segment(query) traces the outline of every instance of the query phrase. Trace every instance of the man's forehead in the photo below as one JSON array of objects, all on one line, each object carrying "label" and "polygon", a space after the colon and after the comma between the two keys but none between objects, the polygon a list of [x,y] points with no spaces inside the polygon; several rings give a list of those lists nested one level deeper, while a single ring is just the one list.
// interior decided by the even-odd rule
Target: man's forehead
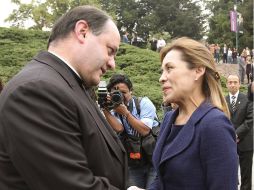
[{"label": "man's forehead", "polygon": [[229,76],[227,80],[228,81],[239,81],[239,80],[238,76],[232,76],[234,75],[230,76]]}]

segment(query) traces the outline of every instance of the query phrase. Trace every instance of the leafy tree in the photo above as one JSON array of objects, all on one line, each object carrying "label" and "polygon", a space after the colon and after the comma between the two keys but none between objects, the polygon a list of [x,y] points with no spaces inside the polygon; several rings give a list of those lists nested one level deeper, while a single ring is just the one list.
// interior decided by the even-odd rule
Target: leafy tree
[{"label": "leafy tree", "polygon": [[125,31],[125,30],[129,32],[137,35],[143,38],[143,39],[147,39],[149,37],[149,33],[150,31],[154,31],[156,27],[156,24],[155,26],[157,16],[155,15],[153,11],[153,7],[155,6],[155,1],[151,0],[101,0],[100,2],[102,6],[102,8],[109,12],[113,10],[115,14],[115,18],[117,21],[117,25],[121,32]]},{"label": "leafy tree", "polygon": [[243,21],[243,34],[239,36],[239,47],[243,48],[247,47],[252,48],[254,48],[253,45],[253,0],[244,0],[242,4],[240,3],[238,7],[240,13],[242,13]]},{"label": "leafy tree", "polygon": [[11,2],[17,5],[18,5],[18,9],[15,9],[9,16],[6,20],[12,23],[12,26],[17,27],[24,27],[26,21],[30,19],[34,22],[34,25],[30,28],[42,30],[44,28],[51,28],[54,22],[62,15],[67,11],[75,6],[88,4],[92,5],[99,6],[99,4],[97,0],[47,0],[43,3],[39,3],[39,1],[32,0],[31,3],[27,4],[21,3],[21,1],[19,0],[12,0]]},{"label": "leafy tree", "polygon": [[19,8],[10,15],[7,20],[12,22],[14,26],[20,27],[24,26],[24,22],[28,19],[32,19],[36,24],[32,27],[36,29],[51,28],[55,20],[71,8],[78,5],[91,4],[98,6],[110,13],[117,21],[118,28],[121,30],[126,30],[130,33],[134,33],[145,40],[147,40],[152,34],[161,33],[161,34],[166,33],[171,37],[188,36],[198,40],[202,37],[204,28],[203,26],[204,20],[204,16],[201,12],[200,4],[192,0],[156,0],[158,1],[150,0],[47,0],[43,3],[37,3],[39,2],[34,0],[29,4],[23,4],[18,0],[12,0],[13,3],[17,4]]},{"label": "leafy tree", "polygon": [[[225,43],[230,46],[236,46],[235,33],[230,31],[230,21],[229,12],[235,9],[233,9],[235,1],[233,0],[222,0],[216,1],[212,0],[208,0],[206,2],[207,4],[207,8],[211,11],[212,15],[209,19],[209,24],[210,30],[208,34],[208,42],[211,43],[221,43],[221,44]],[[237,1],[237,2],[237,11],[241,13],[243,18],[243,34],[239,34],[239,50],[241,51],[244,47],[248,46],[249,48],[253,47],[253,33],[252,35],[253,29],[253,1],[251,0]]]},{"label": "leafy tree", "polygon": [[[127,74],[133,82],[134,86],[134,96],[148,96],[154,103],[161,117],[162,114],[160,106],[162,101],[161,87],[159,83],[159,79],[161,72],[161,65],[158,53],[147,49],[142,49],[126,44],[122,43],[116,57],[116,70],[107,72],[102,79],[108,81],[112,74],[117,73]],[[39,50],[46,50],[46,46],[49,33],[38,30],[28,30],[13,28],[0,28],[0,78],[6,83],[18,72],[21,70],[24,65],[35,56]],[[221,80],[225,95],[227,91],[226,86],[226,80],[223,76]],[[244,92],[248,91],[245,84],[240,90]]]},{"label": "leafy tree", "polygon": [[204,29],[204,22],[205,18],[203,14],[201,12],[201,7],[198,3],[191,0],[177,0],[179,1],[171,0],[160,0],[156,1],[157,5],[155,8],[156,15],[160,18],[158,24],[157,23],[157,28],[162,31],[168,31],[172,38],[173,38],[181,36],[186,36],[191,37],[195,39],[200,39],[202,36]]},{"label": "leafy tree", "polygon": [[137,34],[145,39],[149,38],[149,34],[150,35],[158,33],[168,32],[170,37],[187,36],[197,39],[201,39],[204,28],[203,25],[204,21],[204,17],[201,13],[200,5],[196,3],[191,0],[156,0],[158,1],[150,0],[101,0],[102,7],[108,10],[115,10],[116,17],[119,29],[124,28],[130,32],[136,32]]}]

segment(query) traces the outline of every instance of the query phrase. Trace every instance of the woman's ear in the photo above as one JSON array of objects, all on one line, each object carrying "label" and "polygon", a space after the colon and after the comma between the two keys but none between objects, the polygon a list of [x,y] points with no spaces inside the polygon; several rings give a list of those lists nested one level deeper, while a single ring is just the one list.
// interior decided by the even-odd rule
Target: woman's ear
[{"label": "woman's ear", "polygon": [[198,66],[195,70],[196,72],[195,76],[196,74],[195,79],[196,80],[197,80],[204,75],[204,74],[206,70],[206,68],[202,66],[199,67]]}]

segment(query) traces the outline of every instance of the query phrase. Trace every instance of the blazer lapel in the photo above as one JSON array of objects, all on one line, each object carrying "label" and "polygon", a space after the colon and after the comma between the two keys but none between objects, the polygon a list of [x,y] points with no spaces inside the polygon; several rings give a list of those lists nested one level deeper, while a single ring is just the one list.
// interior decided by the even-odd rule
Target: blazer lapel
[{"label": "blazer lapel", "polygon": [[125,156],[125,150],[123,146],[118,138],[103,116],[95,103],[91,98],[87,91],[81,87],[77,80],[75,78],[72,74],[69,69],[65,67],[65,63],[60,59],[52,54],[46,51],[43,51],[38,54],[34,59],[39,62],[43,64],[49,65],[51,67],[62,76],[62,77],[69,85],[77,95],[81,99],[83,100],[88,99],[88,101],[82,101],[82,104],[87,107],[87,109],[93,118],[108,145],[122,164],[125,165],[124,161],[125,162],[123,157]]},{"label": "blazer lapel", "polygon": [[[153,159],[153,163],[160,163],[161,160],[162,150],[164,146],[164,144],[171,130],[172,123],[174,122],[176,117],[178,114],[178,108],[177,110],[168,112],[167,113],[164,117],[163,121],[160,128],[159,138],[158,138],[155,149],[154,148]],[[158,164],[154,164],[156,168],[157,165]],[[156,169],[158,169],[157,167]]]},{"label": "blazer lapel", "polygon": [[[208,112],[214,107],[210,104],[206,102],[204,102],[196,109],[189,120],[181,130],[179,133],[171,143],[167,145],[164,144],[169,133],[165,133],[169,131],[167,130],[160,140],[161,140],[160,145],[162,150],[162,144],[167,147],[166,148],[165,152],[162,156],[160,160],[160,165],[161,167],[162,163],[169,159],[185,150],[188,147],[192,140],[194,136],[196,123]],[[174,118],[169,121],[170,128],[172,124],[175,119],[176,115],[179,113],[175,112],[172,116],[172,118]]]}]

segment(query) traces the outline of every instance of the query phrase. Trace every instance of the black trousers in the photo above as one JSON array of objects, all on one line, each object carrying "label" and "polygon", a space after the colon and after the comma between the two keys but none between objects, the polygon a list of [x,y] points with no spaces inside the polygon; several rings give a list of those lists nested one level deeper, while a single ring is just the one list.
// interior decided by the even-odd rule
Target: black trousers
[{"label": "black trousers", "polygon": [[251,190],[252,182],[252,167],[253,151],[239,151],[238,149],[239,160],[240,166],[241,184],[240,190]]}]

